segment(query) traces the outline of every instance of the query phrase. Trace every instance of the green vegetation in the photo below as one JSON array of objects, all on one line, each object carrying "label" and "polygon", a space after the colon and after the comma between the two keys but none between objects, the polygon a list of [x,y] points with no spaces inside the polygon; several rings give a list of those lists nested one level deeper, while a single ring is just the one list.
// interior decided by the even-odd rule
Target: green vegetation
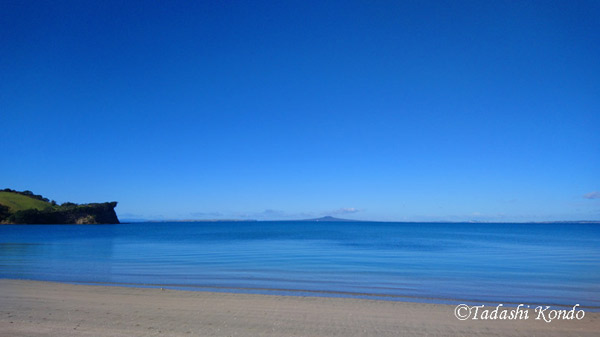
[{"label": "green vegetation", "polygon": [[111,224],[120,223],[114,210],[118,202],[84,204],[80,205],[68,202],[58,205],[54,201],[50,201],[40,195],[36,195],[29,191],[20,192],[9,189],[0,190],[0,223],[9,224]]},{"label": "green vegetation", "polygon": [[51,203],[46,201],[35,199],[19,193],[3,191],[0,191],[0,204],[8,207],[12,213],[23,210],[30,209],[44,210],[44,209],[53,207]]}]

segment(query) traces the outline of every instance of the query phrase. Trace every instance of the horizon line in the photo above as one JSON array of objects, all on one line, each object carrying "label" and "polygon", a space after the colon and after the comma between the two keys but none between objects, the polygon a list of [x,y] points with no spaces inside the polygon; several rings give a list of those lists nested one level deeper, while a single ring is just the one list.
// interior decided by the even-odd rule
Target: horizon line
[{"label": "horizon line", "polygon": [[546,223],[600,223],[600,220],[558,220],[536,221],[505,221],[469,220],[461,220],[463,221],[451,220],[423,221],[404,221],[382,220],[362,220],[338,218],[329,216],[324,216],[326,217],[303,219],[241,219],[237,218],[227,219],[165,219],[161,220],[153,219],[131,219],[126,218],[120,223],[157,223],[180,222],[263,222],[363,222],[386,223],[471,223],[488,223],[492,224],[496,223],[517,224],[526,224],[537,223],[541,224]]}]

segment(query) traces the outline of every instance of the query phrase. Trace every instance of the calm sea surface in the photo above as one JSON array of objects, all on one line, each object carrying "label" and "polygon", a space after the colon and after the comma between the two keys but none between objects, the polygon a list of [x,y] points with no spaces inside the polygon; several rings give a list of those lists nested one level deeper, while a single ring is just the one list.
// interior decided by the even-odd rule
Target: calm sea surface
[{"label": "calm sea surface", "polygon": [[454,300],[560,305],[600,307],[600,225],[568,223],[560,224],[506,224],[323,222],[201,222],[197,223],[144,223],[90,226],[48,225],[24,226],[0,225],[0,278],[11,278],[86,283],[100,283],[141,286],[154,286],[196,290],[335,296],[349,296],[419,301],[450,302]]}]

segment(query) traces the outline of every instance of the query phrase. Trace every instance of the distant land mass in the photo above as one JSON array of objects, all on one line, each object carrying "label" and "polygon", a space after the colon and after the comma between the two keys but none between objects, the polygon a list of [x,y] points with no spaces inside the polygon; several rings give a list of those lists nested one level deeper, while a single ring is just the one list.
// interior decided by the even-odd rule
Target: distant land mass
[{"label": "distant land mass", "polygon": [[593,224],[600,224],[600,221],[596,220],[573,220],[551,221],[547,221],[511,222],[485,221],[416,221],[389,221],[343,219],[330,216],[323,216],[325,217],[306,219],[274,219],[268,220],[246,219],[170,219],[163,219],[159,220],[149,219],[140,219],[130,218],[122,219],[122,223],[186,223],[209,222],[385,222],[403,224],[425,224],[429,223],[436,224],[459,224],[463,223],[486,224],[503,223],[526,224],[558,224],[563,223],[568,224],[572,223]]},{"label": "distant land mass", "polygon": [[300,221],[320,222],[365,222],[361,220],[357,220],[345,219],[337,218],[330,216],[325,216],[323,217],[311,219],[302,220]]},{"label": "distant land mass", "polygon": [[78,204],[68,202],[58,205],[54,200],[50,200],[40,195],[37,195],[30,191],[17,191],[7,188],[0,191],[0,224],[116,224],[120,223],[118,218],[114,209],[117,205],[117,202]]},{"label": "distant land mass", "polygon": [[123,219],[124,224],[125,223],[147,222],[152,223],[162,223],[185,222],[253,222],[266,221],[289,222],[369,222],[369,220],[356,220],[336,218],[331,216],[324,216],[324,217],[308,219],[282,220],[268,220],[246,219],[180,219],[157,220],[145,219]]}]

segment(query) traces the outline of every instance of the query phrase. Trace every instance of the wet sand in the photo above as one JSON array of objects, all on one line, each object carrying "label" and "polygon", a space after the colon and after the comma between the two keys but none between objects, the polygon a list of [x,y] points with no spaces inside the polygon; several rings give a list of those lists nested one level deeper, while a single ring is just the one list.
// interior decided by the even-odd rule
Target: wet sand
[{"label": "wet sand", "polygon": [[106,286],[76,285],[48,282],[0,279],[0,336],[251,336],[509,336],[596,336],[600,330],[600,313],[586,311],[583,320],[562,320],[549,323],[534,319],[532,312],[528,320],[493,321],[471,320],[459,321],[454,314],[455,305],[433,304],[342,298],[284,296],[185,291]]}]

